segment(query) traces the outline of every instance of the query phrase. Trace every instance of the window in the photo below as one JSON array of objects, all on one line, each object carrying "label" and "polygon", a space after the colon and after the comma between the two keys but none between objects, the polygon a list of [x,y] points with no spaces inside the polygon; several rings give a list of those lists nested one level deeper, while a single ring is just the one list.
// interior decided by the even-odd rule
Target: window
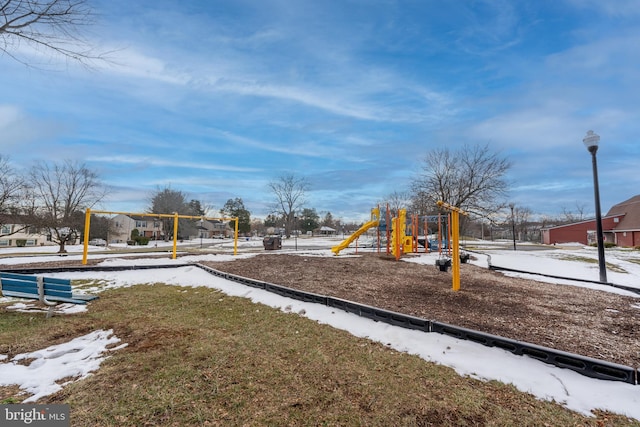
[{"label": "window", "polygon": [[136,221],[136,228],[146,228],[147,226],[147,225],[146,221]]},{"label": "window", "polygon": [[35,246],[36,244],[36,240],[34,239],[29,239],[27,240],[26,241],[26,246]]},{"label": "window", "polygon": [[9,240],[0,240],[0,246],[10,246],[11,241]]},{"label": "window", "polygon": [[0,228],[0,233],[4,234],[8,234],[11,233],[11,225],[2,225],[1,230]]}]

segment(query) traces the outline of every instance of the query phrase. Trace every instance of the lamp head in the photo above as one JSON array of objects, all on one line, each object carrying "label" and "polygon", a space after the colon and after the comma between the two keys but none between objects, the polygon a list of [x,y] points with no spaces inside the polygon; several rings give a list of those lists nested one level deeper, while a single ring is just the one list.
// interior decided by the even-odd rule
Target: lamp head
[{"label": "lamp head", "polygon": [[595,133],[591,130],[587,131],[587,135],[583,138],[583,142],[590,153],[594,153],[597,151],[599,142],[600,140],[600,136]]}]

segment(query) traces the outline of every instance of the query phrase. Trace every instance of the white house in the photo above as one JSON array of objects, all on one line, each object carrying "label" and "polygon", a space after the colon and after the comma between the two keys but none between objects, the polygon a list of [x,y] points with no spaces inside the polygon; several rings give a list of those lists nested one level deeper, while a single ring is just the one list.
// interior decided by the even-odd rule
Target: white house
[{"label": "white house", "polygon": [[33,246],[41,246],[47,244],[53,244],[46,234],[42,234],[37,232],[34,227],[29,227],[25,228],[25,226],[21,224],[3,224],[0,228],[0,247]]}]

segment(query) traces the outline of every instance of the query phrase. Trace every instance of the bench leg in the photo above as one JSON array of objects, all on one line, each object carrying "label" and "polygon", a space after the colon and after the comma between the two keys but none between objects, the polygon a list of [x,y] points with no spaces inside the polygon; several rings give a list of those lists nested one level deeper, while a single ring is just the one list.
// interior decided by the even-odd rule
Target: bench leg
[{"label": "bench leg", "polygon": [[46,318],[50,318],[53,315],[55,307],[58,304],[47,300],[44,294],[44,278],[41,276],[37,276],[36,280],[38,289],[39,299],[41,303],[48,307]]},{"label": "bench leg", "polygon": [[48,306],[47,315],[46,313],[46,318],[50,318],[54,314],[54,310],[56,306],[57,305],[50,305],[52,306]]}]

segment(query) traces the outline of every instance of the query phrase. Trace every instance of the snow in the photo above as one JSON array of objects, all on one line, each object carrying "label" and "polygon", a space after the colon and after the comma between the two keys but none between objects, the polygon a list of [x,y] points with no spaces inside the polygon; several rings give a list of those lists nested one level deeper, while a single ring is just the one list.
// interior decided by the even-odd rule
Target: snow
[{"label": "snow", "polygon": [[[294,300],[214,276],[194,266],[185,266],[172,269],[155,269],[94,272],[70,272],[50,274],[71,279],[94,279],[95,287],[82,289],[89,293],[97,293],[108,289],[142,284],[165,283],[170,285],[194,287],[204,286],[217,289],[231,296],[238,296],[291,313],[296,313],[318,322],[347,331],[356,336],[375,340],[399,351],[415,354],[426,360],[453,368],[460,374],[484,380],[496,380],[510,384],[541,399],[557,402],[573,410],[589,416],[596,409],[606,410],[640,420],[640,387],[621,382],[592,379],[567,369],[558,368],[527,357],[517,356],[507,351],[435,333],[425,333],[376,322],[326,306]],[[120,341],[109,331],[96,331],[67,343],[8,359],[7,355],[0,355],[0,385],[16,384],[33,395],[28,401],[33,401],[58,389],[57,379],[68,377],[84,377],[97,369],[111,346]],[[493,265],[552,275],[598,281],[597,250],[579,245],[568,245],[554,250],[513,251],[494,247],[487,251]],[[182,256],[177,260],[162,258],[135,260],[114,255],[100,264],[114,266],[179,264],[207,261],[224,261],[261,254],[262,239],[246,241],[237,247],[255,251],[241,253],[235,257],[230,254],[198,254]],[[640,251],[616,249],[606,251],[607,263],[617,271],[608,271],[609,282],[640,289]],[[293,250],[293,239],[283,241],[283,250],[270,252],[275,255],[285,253],[306,256],[334,256],[328,248],[340,240],[300,239],[299,244],[323,249]],[[639,298],[632,307],[640,310],[640,295],[601,284],[537,276],[530,276],[535,279],[570,286],[582,286]],[[405,255],[401,260],[433,265],[438,254]],[[0,263],[42,262],[43,257],[1,259]],[[488,266],[488,255],[473,254],[477,259],[471,262],[483,267]],[[357,256],[355,248],[351,247],[341,252],[340,256]],[[18,364],[18,360],[36,358],[28,367]],[[22,310],[29,308],[22,301],[11,307]],[[233,243],[225,242],[222,247],[233,248]],[[528,276],[522,273],[504,273],[509,275]],[[90,256],[105,256],[100,253],[90,253]],[[372,250],[360,247],[358,251]]]},{"label": "snow", "polygon": [[[14,384],[19,384],[20,388],[33,395],[23,401],[26,403],[35,402],[40,398],[56,392],[70,381],[59,385],[58,380],[69,377],[80,379],[85,378],[92,372],[98,369],[100,365],[106,358],[105,353],[121,348],[122,346],[110,348],[121,340],[114,336],[112,330],[106,331],[98,330],[72,340],[66,343],[51,346],[44,349],[29,353],[18,354],[7,362],[0,363],[0,386],[8,386]],[[28,365],[21,364],[20,361],[29,361]],[[8,361],[8,357],[4,356],[0,360]]]}]

